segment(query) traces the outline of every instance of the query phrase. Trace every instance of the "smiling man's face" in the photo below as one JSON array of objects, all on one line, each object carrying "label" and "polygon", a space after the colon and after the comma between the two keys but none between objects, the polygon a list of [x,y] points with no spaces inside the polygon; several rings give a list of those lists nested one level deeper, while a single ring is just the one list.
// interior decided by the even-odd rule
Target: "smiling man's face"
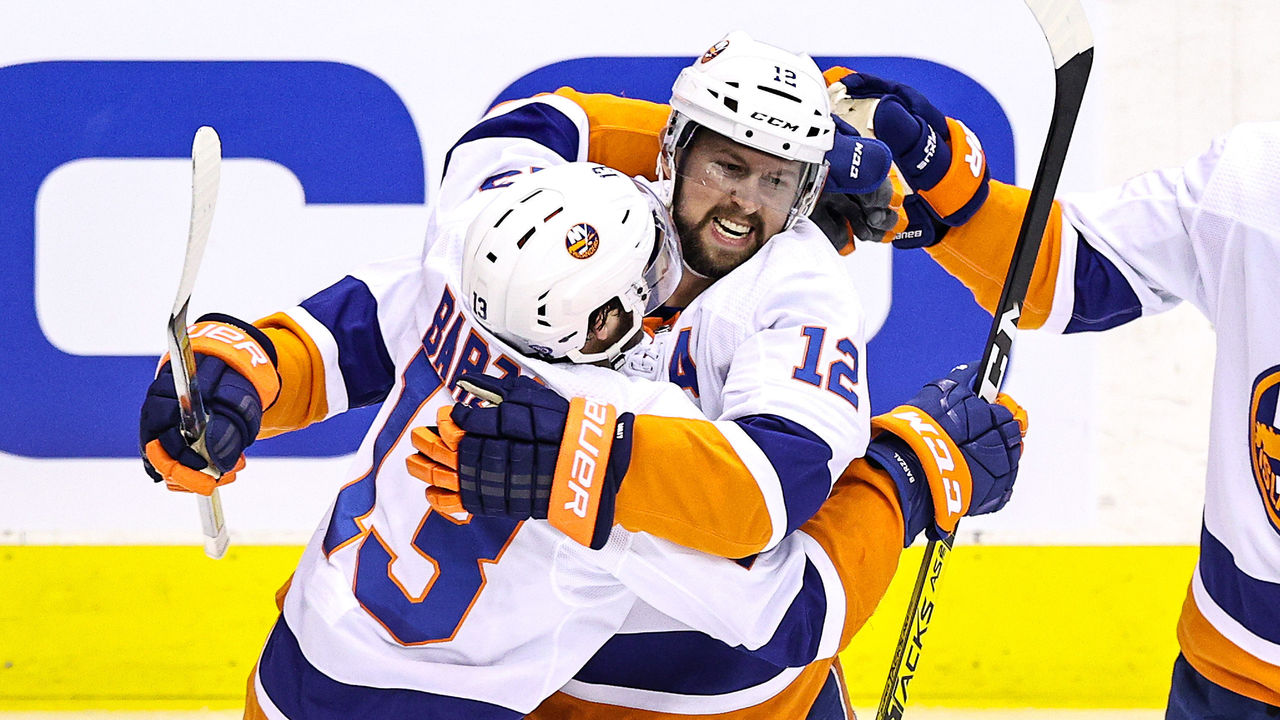
[{"label": "smiling man's face", "polygon": [[784,159],[740,144],[711,131],[700,129],[688,147],[681,154],[674,203],[674,220],[680,235],[685,263],[697,273],[711,279],[722,277],[752,256],[772,236],[782,231],[797,194],[804,163]]}]

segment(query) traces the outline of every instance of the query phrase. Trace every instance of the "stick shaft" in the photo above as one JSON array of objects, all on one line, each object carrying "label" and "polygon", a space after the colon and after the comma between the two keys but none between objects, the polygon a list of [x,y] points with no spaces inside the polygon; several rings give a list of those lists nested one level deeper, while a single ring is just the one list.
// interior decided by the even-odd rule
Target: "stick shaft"
[{"label": "stick shaft", "polygon": [[[187,328],[187,314],[193,289],[208,239],[220,180],[221,150],[220,140],[213,128],[206,126],[197,130],[192,147],[192,204],[188,238],[182,274],[167,328],[167,339],[179,408],[181,432],[188,444],[207,461],[206,473],[216,476],[206,445],[205,434],[208,418],[196,374],[196,365]],[[224,555],[228,544],[228,537],[219,493],[216,487],[209,497],[197,495],[205,553],[216,560]]]}]

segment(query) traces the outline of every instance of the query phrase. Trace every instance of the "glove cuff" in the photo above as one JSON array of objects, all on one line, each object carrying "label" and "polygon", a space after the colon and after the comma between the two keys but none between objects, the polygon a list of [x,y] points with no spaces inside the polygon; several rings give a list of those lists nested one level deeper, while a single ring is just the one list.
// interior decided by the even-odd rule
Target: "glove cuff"
[{"label": "glove cuff", "polygon": [[917,187],[917,191],[929,204],[945,224],[952,226],[963,224],[983,205],[989,193],[989,170],[983,150],[977,136],[959,120],[946,118],[948,141],[950,155],[949,163],[944,174],[932,185]]},{"label": "glove cuff", "polygon": [[[194,353],[219,358],[235,371],[250,380],[258,394],[261,405],[264,409],[272,406],[280,392],[281,382],[276,366],[273,343],[256,327],[251,333],[240,321],[228,322],[228,316],[214,314],[204,316],[190,327],[191,345]],[[160,365],[169,361],[167,354]]]},{"label": "glove cuff", "polygon": [[934,511],[935,522],[946,533],[953,532],[959,520],[967,512],[972,495],[972,480],[966,459],[951,437],[924,410],[908,405],[903,405],[886,414],[872,417],[872,429],[892,434],[908,446],[914,453],[928,483]]},{"label": "glove cuff", "polygon": [[870,442],[864,455],[866,461],[884,471],[893,481],[898,497],[904,522],[904,534],[903,547],[909,546],[918,534],[933,522],[933,510],[924,470],[915,454],[905,442],[890,433],[882,433]]},{"label": "glove cuff", "polygon": [[[616,408],[604,402],[588,398],[576,397],[570,400],[563,435],[552,481],[547,518],[550,524],[581,544],[596,550],[604,546],[613,523],[614,501],[619,480],[610,481],[611,471],[613,460],[622,461],[624,469],[630,457],[630,418],[620,424]],[[621,443],[623,458],[612,458],[613,451],[620,429],[627,442]]]}]

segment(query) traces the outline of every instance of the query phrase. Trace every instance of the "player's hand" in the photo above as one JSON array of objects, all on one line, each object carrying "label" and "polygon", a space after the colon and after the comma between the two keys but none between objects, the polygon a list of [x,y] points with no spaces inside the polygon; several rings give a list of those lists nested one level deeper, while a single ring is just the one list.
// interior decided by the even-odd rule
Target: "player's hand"
[{"label": "player's hand", "polygon": [[140,448],[144,469],[157,482],[164,481],[170,490],[210,495],[214,488],[234,481],[236,473],[244,467],[243,451],[257,437],[264,409],[274,402],[279,393],[280,381],[276,369],[275,350],[267,336],[249,323],[224,315],[210,314],[200,318],[193,327],[192,347],[196,357],[196,375],[209,417],[206,429],[206,445],[216,478],[202,471],[210,464],[186,443],[180,429],[179,409],[171,364],[166,358],[148,389],[140,413]]},{"label": "player's hand", "polygon": [[833,116],[834,126],[833,148],[826,153],[828,172],[823,189],[823,193],[862,194],[876,191],[887,177],[894,161],[890,148],[882,141],[861,135],[854,127],[837,116]]},{"label": "player's hand", "polygon": [[439,432],[424,428],[414,429],[411,440],[420,453],[408,459],[409,472],[437,490],[427,493],[434,506],[450,513],[461,509],[479,516],[497,516],[515,519],[544,519],[583,545],[598,549],[606,543],[613,523],[615,497],[630,461],[632,414],[618,414],[612,406],[583,398],[568,400],[528,377],[494,378],[470,373],[459,379],[459,386],[488,402],[476,406],[456,404],[447,415],[438,417]]},{"label": "player's hand", "polygon": [[976,364],[959,366],[943,378],[925,385],[909,402],[871,420],[874,436],[865,456],[887,471],[897,486],[905,520],[905,545],[909,545],[922,529],[931,528],[931,537],[953,533],[961,516],[991,513],[1005,506],[1011,494],[1022,452],[1022,439],[1027,427],[1026,412],[1009,397],[1001,393],[994,404],[983,401],[971,389],[978,370]]},{"label": "player's hand", "polygon": [[[903,205],[910,211],[917,202],[921,205],[913,211],[929,210],[945,227],[964,224],[981,206],[988,195],[989,168],[977,137],[960,121],[945,116],[921,94],[908,86],[862,73],[849,73],[834,84],[833,112],[859,129],[862,133],[884,141],[892,151],[896,165],[917,197],[908,196]],[[923,246],[924,237],[899,239],[897,245]]]}]

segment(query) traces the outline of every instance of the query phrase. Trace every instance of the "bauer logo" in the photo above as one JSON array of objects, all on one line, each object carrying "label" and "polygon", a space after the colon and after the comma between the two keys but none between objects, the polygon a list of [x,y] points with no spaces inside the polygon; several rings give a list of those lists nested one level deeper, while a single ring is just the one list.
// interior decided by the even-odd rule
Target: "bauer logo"
[{"label": "bauer logo", "polygon": [[1280,366],[1274,366],[1258,376],[1254,384],[1250,409],[1249,424],[1250,451],[1253,474],[1267,514],[1274,529],[1280,533],[1280,487],[1277,483],[1277,475],[1280,471],[1280,431],[1277,427],[1280,420],[1277,413],[1280,397]]},{"label": "bauer logo", "polygon": [[578,259],[586,259],[594,255],[600,245],[600,236],[594,227],[586,223],[578,223],[571,227],[566,235],[565,242],[569,254]]}]

